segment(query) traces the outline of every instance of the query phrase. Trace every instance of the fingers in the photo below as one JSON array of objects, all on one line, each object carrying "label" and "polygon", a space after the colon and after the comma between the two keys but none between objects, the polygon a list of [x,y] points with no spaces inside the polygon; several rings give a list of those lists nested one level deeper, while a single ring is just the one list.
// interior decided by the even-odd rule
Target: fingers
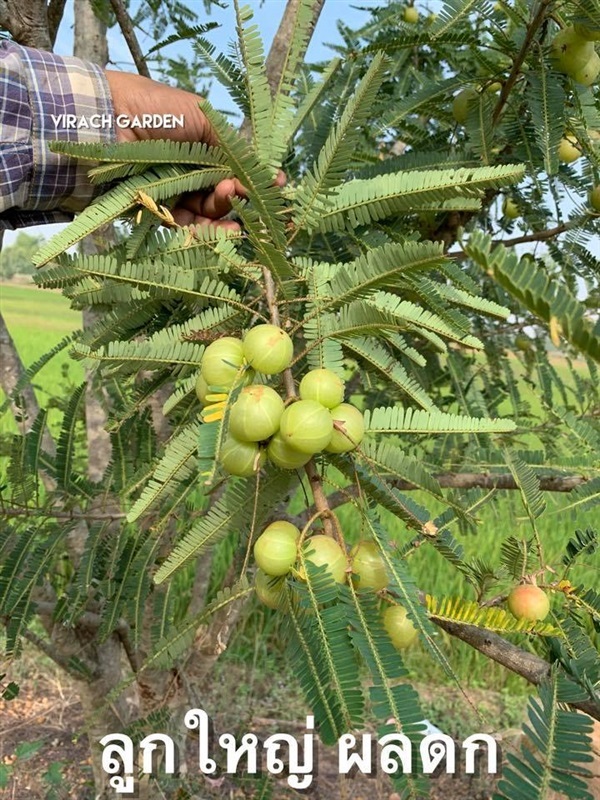
[{"label": "fingers", "polygon": [[220,228],[223,230],[240,231],[240,225],[236,222],[232,220],[216,220],[200,214],[196,214],[188,209],[178,207],[172,210],[173,216],[176,223],[181,226],[204,225],[208,225]]},{"label": "fingers", "polygon": [[[247,191],[237,178],[223,179],[209,193],[197,192],[189,193],[181,196],[176,207],[173,211],[173,215],[177,224],[184,226],[195,224],[209,224],[216,225],[226,230],[240,231],[240,224],[231,220],[222,220],[232,209],[231,198],[236,197],[246,199]],[[285,186],[287,178],[284,172],[280,170],[275,179],[274,184],[279,187]]]},{"label": "fingers", "polygon": [[196,214],[206,216],[212,219],[218,219],[231,211],[232,207],[231,198],[235,196],[242,198],[246,198],[246,191],[237,179],[225,179],[217,184],[212,192],[206,194],[198,192],[185,195],[180,199],[178,205]]}]

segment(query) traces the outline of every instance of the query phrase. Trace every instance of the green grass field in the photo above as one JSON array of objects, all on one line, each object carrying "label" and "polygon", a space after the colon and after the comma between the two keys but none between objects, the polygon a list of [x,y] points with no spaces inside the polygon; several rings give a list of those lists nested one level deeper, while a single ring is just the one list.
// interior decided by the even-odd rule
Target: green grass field
[{"label": "green grass field", "polygon": [[[28,367],[59,342],[67,335],[81,326],[81,313],[71,309],[68,300],[59,293],[40,289],[32,285],[5,284],[0,284],[0,308],[24,365]],[[66,349],[42,368],[34,380],[36,394],[41,404],[46,404],[51,396],[60,394],[65,385],[75,385],[83,380],[84,372],[82,365],[70,358]],[[0,432],[16,430],[9,411],[0,418]],[[50,421],[52,428],[61,417],[55,409],[51,414]]]},{"label": "green grass field", "polygon": [[[25,365],[30,365],[67,334],[80,326],[81,314],[70,309],[68,301],[60,294],[31,287],[4,284],[0,288],[0,307]],[[516,491],[498,494],[478,512],[479,523],[477,533],[461,534],[456,525],[453,531],[464,547],[468,557],[497,565],[501,542],[508,535],[531,537],[531,529]],[[466,645],[439,632],[439,638],[459,678],[468,686],[510,690],[519,694],[528,690],[525,682],[481,656]],[[281,644],[277,636],[278,620],[271,613],[258,607],[253,607],[225,659],[237,659],[249,663],[264,663],[274,657]],[[474,598],[473,588],[431,547],[423,547],[416,552],[411,561],[413,573],[420,587],[438,597],[459,595]],[[593,524],[593,519],[576,519],[572,513],[562,511],[569,500],[568,496],[547,494],[548,509],[538,522],[547,561],[559,568],[561,554],[576,528]],[[61,394],[66,384],[75,385],[83,379],[84,372],[81,364],[70,359],[66,350],[41,370],[35,380],[36,391],[41,403],[45,404],[52,395]],[[408,663],[421,681],[445,682],[449,679],[417,648],[408,654]],[[588,558],[573,572],[572,581],[598,587],[600,580],[600,564],[597,556]],[[358,523],[350,508],[340,509],[340,519],[351,540],[358,537]],[[407,541],[407,531],[397,519],[387,517],[389,534],[403,544]],[[533,386],[523,393],[534,415],[540,410],[538,394]],[[0,432],[15,430],[9,412],[0,421]],[[438,511],[427,497],[414,492],[414,498],[429,507],[433,515]],[[566,363],[559,366],[562,376],[568,383],[569,369]],[[52,411],[52,428],[60,422],[60,410]],[[499,591],[509,588],[508,580],[499,583]],[[285,661],[278,659],[279,667],[285,668]],[[517,361],[514,369],[521,369]],[[275,652],[268,650],[274,644]]]}]

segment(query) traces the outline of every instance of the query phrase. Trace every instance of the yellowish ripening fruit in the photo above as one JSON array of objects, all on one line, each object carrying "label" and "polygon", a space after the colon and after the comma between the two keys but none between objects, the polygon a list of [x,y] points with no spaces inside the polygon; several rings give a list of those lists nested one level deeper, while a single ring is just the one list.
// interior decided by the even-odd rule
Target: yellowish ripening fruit
[{"label": "yellowish ripening fruit", "polygon": [[333,430],[333,420],[329,410],[316,401],[310,400],[299,400],[286,408],[281,418],[280,425],[280,433],[283,440],[287,445],[304,453],[313,455],[324,449],[331,441]]},{"label": "yellowish ripening fruit", "polygon": [[299,393],[302,400],[313,400],[330,409],[335,407],[343,402],[345,386],[343,380],[336,375],[333,371],[326,369],[315,369],[310,371],[302,378],[299,388]]},{"label": "yellowish ripening fruit", "polygon": [[253,552],[257,566],[267,575],[276,577],[286,575],[295,563],[297,556],[297,541],[301,533],[296,526],[286,521],[276,521],[268,526],[258,538],[255,543]]},{"label": "yellowish ripening fruit", "polygon": [[414,24],[418,22],[419,18],[419,11],[413,6],[409,6],[404,9],[403,17],[405,22],[410,24]]},{"label": "yellowish ripening fruit", "polygon": [[515,202],[511,199],[507,197],[504,200],[502,208],[503,214],[506,218],[511,220],[516,219],[519,215],[519,211],[518,207]]},{"label": "yellowish ripening fruit", "polygon": [[362,413],[353,405],[347,403],[343,403],[331,410],[331,415],[333,422],[333,433],[326,450],[332,453],[341,453],[348,452],[355,449],[362,441],[364,437],[364,419]]},{"label": "yellowish ripening fruit", "polygon": [[577,140],[572,133],[566,133],[564,137],[561,140],[558,151],[559,161],[563,163],[571,163],[581,157],[582,153],[577,144]]},{"label": "yellowish ripening fruit", "polygon": [[584,86],[589,86],[593,84],[600,72],[600,58],[595,51],[586,63],[586,64],[571,75],[574,81]]},{"label": "yellowish ripening fruit", "polygon": [[284,582],[278,579],[268,575],[258,568],[255,577],[255,589],[258,599],[266,606],[273,609],[278,609],[281,605],[283,598],[283,592]]},{"label": "yellowish ripening fruit", "polygon": [[221,448],[220,457],[220,462],[226,472],[232,475],[240,477],[249,477],[255,474],[265,462],[266,458],[266,453],[254,442],[239,441],[230,436],[226,439]]},{"label": "yellowish ripening fruit", "polygon": [[277,392],[269,386],[254,384],[244,388],[231,408],[229,419],[229,431],[232,436],[240,441],[255,442],[267,440],[278,430],[284,409],[284,402]]},{"label": "yellowish ripening fruit", "polygon": [[[305,541],[303,549],[306,560],[317,566],[326,565],[327,571],[336,582],[340,583],[344,583],[346,579],[347,559],[346,554],[334,539],[326,535],[318,534],[311,537]],[[304,578],[301,570],[299,575]]]},{"label": "yellowish ripening fruit", "polygon": [[243,352],[248,363],[256,370],[265,374],[277,374],[289,367],[293,356],[293,342],[287,333],[277,326],[269,324],[262,324],[254,327],[245,336],[243,342]]},{"label": "yellowish ripening fruit", "polygon": [[515,344],[518,350],[522,352],[526,352],[531,350],[533,345],[532,341],[528,335],[522,332],[515,337]]},{"label": "yellowish ripening fruit", "polygon": [[596,211],[600,213],[600,184],[591,190],[589,198],[591,207]]},{"label": "yellowish ripening fruit", "polygon": [[587,41],[578,35],[573,27],[569,27],[562,30],[557,34],[552,42],[552,58],[557,69],[572,77],[579,70],[583,68],[590,59],[594,53],[594,48],[593,43]]},{"label": "yellowish ripening fruit", "polygon": [[406,610],[400,604],[387,607],[383,615],[383,624],[391,639],[393,644],[398,650],[402,650],[411,646],[417,638],[418,632],[410,619],[408,618]]},{"label": "yellowish ripening fruit", "polygon": [[279,432],[270,439],[267,449],[267,455],[271,462],[281,469],[294,470],[298,469],[305,465],[311,458],[311,454],[302,452],[295,449],[286,443]]},{"label": "yellowish ripening fruit", "polygon": [[381,554],[380,549],[376,542],[365,541],[360,543],[353,548],[351,552],[353,579],[355,579],[359,590],[363,590],[368,589],[377,592],[387,586],[388,580],[385,564]]},{"label": "yellowish ripening fruit", "polygon": [[515,618],[533,621],[540,621],[546,618],[550,610],[550,605],[548,597],[544,591],[535,585],[529,584],[522,584],[514,588],[510,593],[507,600],[508,607]]},{"label": "yellowish ripening fruit", "polygon": [[464,124],[468,118],[469,105],[478,97],[478,93],[474,88],[470,87],[460,91],[454,98],[452,104],[452,114],[455,120],[460,124]]},{"label": "yellowish ripening fruit", "polygon": [[241,340],[234,337],[223,337],[210,344],[206,349],[202,358],[201,369],[203,377],[207,385],[218,387],[231,387],[239,369],[243,362],[244,356]]}]

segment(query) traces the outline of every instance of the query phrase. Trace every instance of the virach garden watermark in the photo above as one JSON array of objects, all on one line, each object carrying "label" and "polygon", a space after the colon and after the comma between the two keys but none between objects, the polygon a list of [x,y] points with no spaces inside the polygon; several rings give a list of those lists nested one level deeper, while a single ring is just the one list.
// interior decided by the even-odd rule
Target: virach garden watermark
[{"label": "virach garden watermark", "polygon": [[56,130],[110,129],[115,127],[129,129],[166,129],[170,130],[185,127],[185,114],[177,115],[170,113],[161,114],[149,113],[131,116],[124,114],[115,115],[98,113],[89,115],[80,115],[63,113],[58,115],[51,114],[51,118]]},{"label": "virach garden watermark", "polygon": [[[472,775],[479,771],[484,749],[487,757],[486,773],[498,773],[498,742],[489,734],[475,732],[458,745],[452,737],[441,732],[430,733],[414,740],[420,724],[412,726],[413,738],[396,731],[378,737],[370,733],[341,735],[337,743],[339,775],[366,774],[371,776],[380,770],[387,775],[421,772],[430,776],[436,771],[454,775],[463,765],[465,774]],[[298,738],[288,733],[275,733],[261,740],[255,733],[249,732],[238,737],[230,733],[221,733],[216,743],[211,719],[205,710],[196,708],[186,712],[183,722],[187,730],[198,730],[198,769],[201,774],[213,777],[217,773],[235,775],[243,772],[255,776],[265,771],[273,776],[285,775],[288,785],[294,790],[307,790],[318,772],[315,743],[316,739],[314,716],[306,716],[306,732]],[[161,770],[168,775],[177,775],[179,768],[179,749],[173,738],[163,733],[150,733],[139,742],[138,753],[131,737],[120,733],[109,733],[100,740],[103,770],[110,776],[109,783],[116,794],[132,794],[136,788],[136,776],[149,776]],[[218,768],[218,749],[223,757],[223,768]]]}]

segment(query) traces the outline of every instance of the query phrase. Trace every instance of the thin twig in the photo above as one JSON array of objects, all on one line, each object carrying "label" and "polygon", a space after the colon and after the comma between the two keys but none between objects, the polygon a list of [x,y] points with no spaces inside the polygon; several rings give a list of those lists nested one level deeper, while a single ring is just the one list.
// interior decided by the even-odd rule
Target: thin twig
[{"label": "thin twig", "polygon": [[122,0],[110,0],[111,5],[124,38],[127,44],[135,65],[140,75],[150,78],[150,73],[141,49],[130,17],[124,5]]},{"label": "thin twig", "polygon": [[[498,239],[491,241],[493,246],[501,244],[506,247],[533,242],[544,241],[551,239],[569,230],[570,226],[566,223],[562,223],[553,228],[521,236],[508,239]],[[447,253],[445,257],[458,260],[466,257],[468,255],[462,250]]]},{"label": "thin twig", "polygon": [[126,518],[127,514],[123,513],[100,514],[69,511],[60,512],[51,509],[37,508],[8,508],[3,510],[3,515],[7,517],[35,517],[42,516],[49,519],[76,520],[113,521]]},{"label": "thin twig", "polygon": [[[441,473],[433,476],[442,488],[448,488],[464,490],[475,488],[490,490],[512,491],[520,488],[511,473],[492,474],[488,473]],[[585,485],[590,479],[581,475],[570,475],[568,476],[538,476],[540,490],[549,492],[568,493],[580,486]],[[335,508],[351,501],[358,494],[357,487],[349,486],[344,489],[331,494],[327,498],[330,508]],[[396,479],[389,482],[391,486],[402,491],[415,491],[421,488],[405,480]]]},{"label": "thin twig", "polygon": [[542,0],[538,9],[528,26],[527,31],[520,50],[513,63],[511,71],[507,79],[504,83],[493,116],[493,126],[497,123],[507,102],[513,87],[517,80],[536,33],[546,17],[546,10],[553,0]]}]

